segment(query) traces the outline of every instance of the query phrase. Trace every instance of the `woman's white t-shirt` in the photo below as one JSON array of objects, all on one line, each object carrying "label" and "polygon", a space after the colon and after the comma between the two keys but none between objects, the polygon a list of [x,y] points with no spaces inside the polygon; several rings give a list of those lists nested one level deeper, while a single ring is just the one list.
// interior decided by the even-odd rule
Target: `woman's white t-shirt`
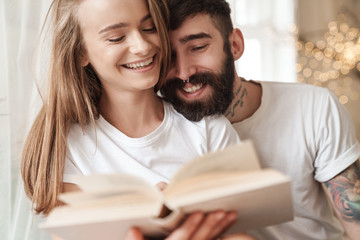
[{"label": "woman's white t-shirt", "polygon": [[164,119],[160,126],[155,130],[146,136],[139,138],[130,138],[121,132],[109,123],[101,116],[95,121],[96,129],[91,124],[83,130],[80,126],[76,124],[71,127],[68,137],[67,144],[67,153],[63,183],[64,182],[77,184],[73,177],[75,175],[87,175],[97,173],[109,173],[122,172],[132,174],[146,179],[150,184],[155,184],[161,181],[167,182],[182,165],[188,161],[203,154],[224,148],[226,146],[239,142],[239,138],[236,132],[226,118],[222,116],[215,116],[207,117],[198,122],[191,122],[175,111],[171,105],[164,101]]}]

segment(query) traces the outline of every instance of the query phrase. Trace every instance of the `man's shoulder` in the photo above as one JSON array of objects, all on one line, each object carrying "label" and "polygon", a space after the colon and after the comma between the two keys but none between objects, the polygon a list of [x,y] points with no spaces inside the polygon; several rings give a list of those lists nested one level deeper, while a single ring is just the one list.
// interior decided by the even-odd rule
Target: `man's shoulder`
[{"label": "man's shoulder", "polygon": [[316,97],[327,96],[331,95],[329,89],[319,86],[317,86],[305,83],[291,82],[293,83],[285,82],[272,82],[262,81],[258,83],[260,83],[264,92],[269,93],[278,94],[284,96],[286,95],[291,96],[299,96],[304,97],[312,95],[312,96]]},{"label": "man's shoulder", "polygon": [[326,90],[326,88],[319,86],[312,85],[307,83],[293,82],[267,81],[259,81],[257,83],[262,84],[260,85],[264,87],[275,88],[281,88],[298,89],[302,89],[306,90],[310,89],[316,91],[321,91]]}]

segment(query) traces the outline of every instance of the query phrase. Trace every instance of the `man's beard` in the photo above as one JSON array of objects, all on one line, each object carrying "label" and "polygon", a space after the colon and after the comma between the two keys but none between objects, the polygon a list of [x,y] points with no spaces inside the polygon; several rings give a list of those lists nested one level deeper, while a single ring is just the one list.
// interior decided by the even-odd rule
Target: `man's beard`
[{"label": "man's beard", "polygon": [[183,80],[177,78],[169,79],[161,89],[161,93],[165,100],[171,103],[178,112],[191,121],[200,121],[203,117],[211,115],[217,115],[224,114],[232,101],[234,96],[233,92],[234,78],[235,74],[234,67],[234,59],[229,48],[228,44],[225,44],[224,51],[226,56],[220,73],[218,74],[210,72],[197,73],[189,77],[189,82],[193,84],[201,83],[210,85],[212,88],[212,94],[201,100],[189,101],[179,97],[175,92],[179,89],[181,92],[185,84]]}]

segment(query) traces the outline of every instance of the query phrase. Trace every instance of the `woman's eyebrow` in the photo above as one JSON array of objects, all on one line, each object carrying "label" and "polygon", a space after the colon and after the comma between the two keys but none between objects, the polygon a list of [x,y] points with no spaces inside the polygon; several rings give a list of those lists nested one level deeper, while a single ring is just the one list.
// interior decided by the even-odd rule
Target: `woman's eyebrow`
[{"label": "woman's eyebrow", "polygon": [[[130,24],[124,23],[117,23],[106,27],[99,31],[99,34],[103,33],[107,31],[119,28],[122,28],[127,26]],[[151,16],[152,15],[148,14],[139,21],[142,23],[151,18]]]},{"label": "woman's eyebrow", "polygon": [[114,24],[106,27],[99,31],[99,34],[109,31],[114,29],[121,28],[128,26],[128,24],[124,23],[116,23],[118,24]]}]

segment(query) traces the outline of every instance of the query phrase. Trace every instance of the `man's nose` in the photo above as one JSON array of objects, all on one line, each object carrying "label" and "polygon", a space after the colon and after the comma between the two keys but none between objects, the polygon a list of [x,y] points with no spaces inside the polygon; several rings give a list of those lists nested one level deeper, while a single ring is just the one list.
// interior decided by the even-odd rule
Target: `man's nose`
[{"label": "man's nose", "polygon": [[134,32],[130,40],[131,42],[130,50],[133,54],[138,55],[144,55],[148,54],[152,47],[151,43],[140,33],[138,32]]},{"label": "man's nose", "polygon": [[176,67],[175,71],[176,77],[182,80],[186,80],[190,78],[189,77],[196,73],[196,68],[193,64],[191,60],[183,56],[177,56],[176,60],[175,69]]}]

